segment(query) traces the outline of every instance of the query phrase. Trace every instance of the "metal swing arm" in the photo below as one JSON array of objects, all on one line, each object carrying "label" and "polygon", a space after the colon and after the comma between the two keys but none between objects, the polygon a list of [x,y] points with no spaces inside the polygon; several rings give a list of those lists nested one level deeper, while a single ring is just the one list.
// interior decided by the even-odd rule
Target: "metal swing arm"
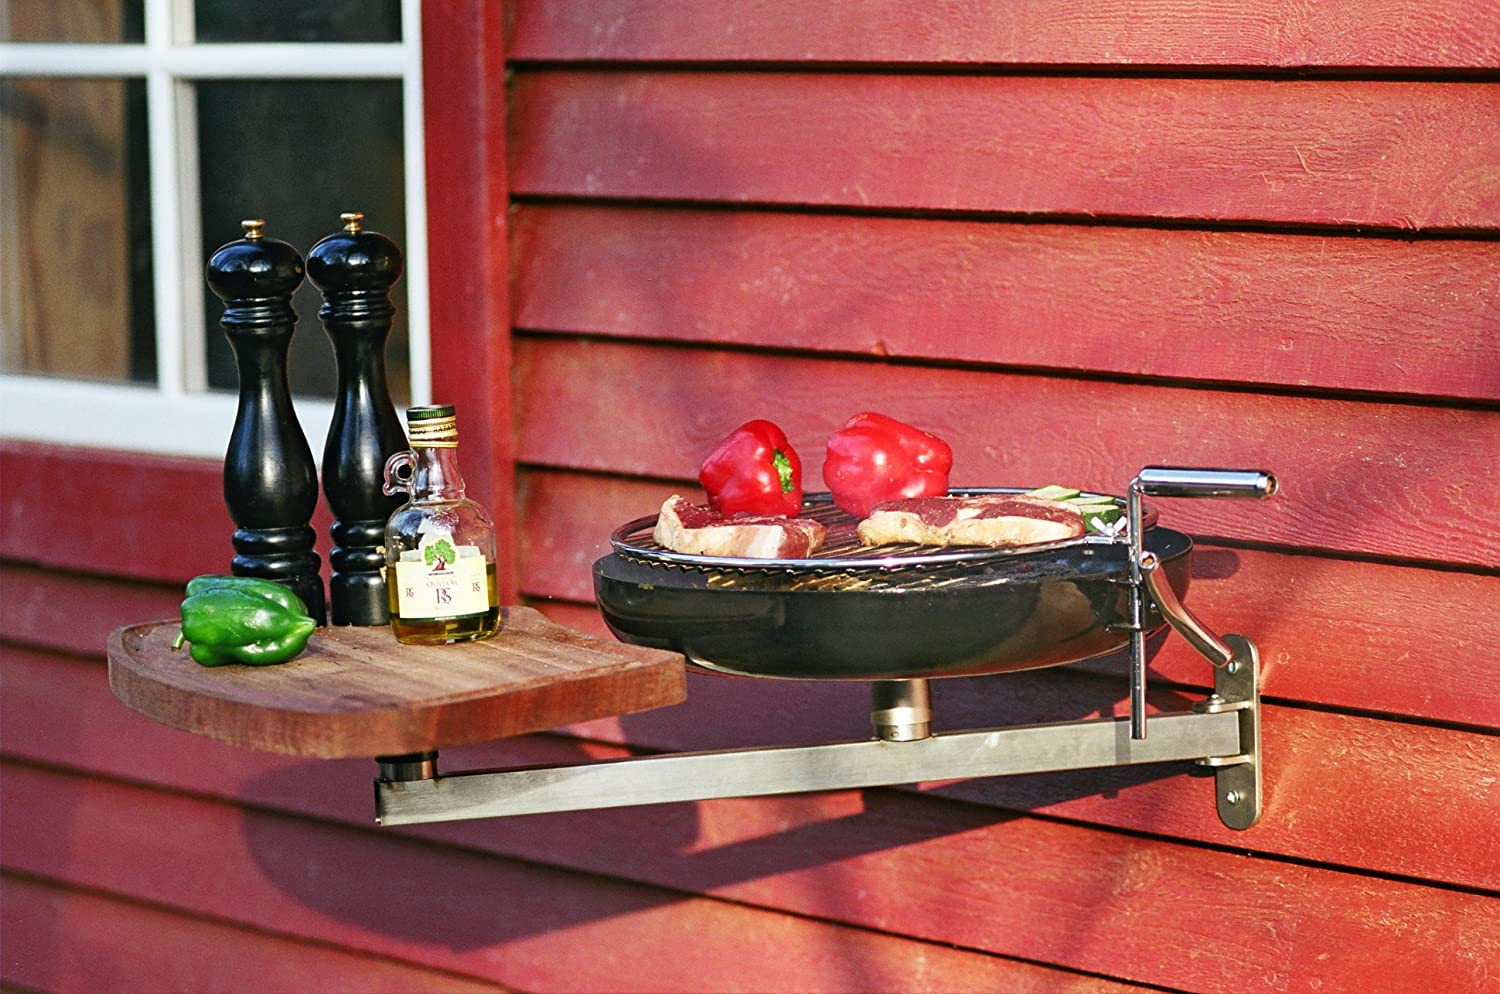
[{"label": "metal swing arm", "polygon": [[[673,754],[544,768],[438,774],[435,753],[382,759],[375,787],[377,819],[383,826],[649,804],[857,788],[1189,760],[1218,768],[1218,806],[1221,819],[1232,828],[1248,828],[1258,815],[1259,713],[1254,646],[1240,636],[1228,635],[1236,656],[1230,665],[1216,671],[1216,692],[1191,710],[1153,715],[1149,740],[1132,738],[1129,717],[963,731],[901,739],[901,729],[924,723],[925,681],[891,681],[915,703],[907,706],[912,722],[885,725],[880,738],[822,744]],[[877,703],[890,704],[891,687],[877,690]],[[901,707],[877,709],[877,729],[882,716]]]}]

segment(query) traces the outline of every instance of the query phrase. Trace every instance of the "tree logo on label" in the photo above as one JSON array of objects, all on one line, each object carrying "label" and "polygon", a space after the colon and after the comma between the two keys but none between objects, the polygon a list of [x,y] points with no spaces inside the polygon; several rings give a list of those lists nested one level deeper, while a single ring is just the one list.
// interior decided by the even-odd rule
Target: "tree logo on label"
[{"label": "tree logo on label", "polygon": [[452,544],[445,538],[440,538],[424,547],[423,554],[425,563],[432,567],[432,573],[446,572],[448,565],[456,559],[456,552]]}]

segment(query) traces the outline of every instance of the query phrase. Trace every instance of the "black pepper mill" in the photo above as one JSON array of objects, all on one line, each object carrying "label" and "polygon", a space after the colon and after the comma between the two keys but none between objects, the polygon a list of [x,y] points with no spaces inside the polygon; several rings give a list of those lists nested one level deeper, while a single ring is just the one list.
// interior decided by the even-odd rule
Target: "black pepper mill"
[{"label": "black pepper mill", "polygon": [[318,483],[311,451],[293,410],[287,372],[288,350],[297,317],[290,300],[303,278],[303,261],[291,244],[263,237],[264,220],[243,221],[244,237],[218,248],[207,265],[207,282],[226,305],[221,322],[235,356],[239,378],[238,411],[225,458],[224,497],[234,524],[232,574],[274,580],[294,590],[321,626],[327,619],[315,530],[308,525],[317,503]]},{"label": "black pepper mill", "polygon": [[383,468],[390,455],[407,449],[407,440],[391,400],[387,378],[385,349],[394,313],[388,290],[403,274],[402,252],[384,235],[362,229],[363,213],[340,214],[344,229],[319,241],[308,255],[308,277],[324,294],[320,317],[333,346],[337,365],[337,387],[334,413],[324,450],[322,468],[324,493],[333,512],[330,595],[334,625],[387,625],[390,619],[385,578],[384,528],[390,515],[403,504],[402,496],[386,497],[383,491]]}]

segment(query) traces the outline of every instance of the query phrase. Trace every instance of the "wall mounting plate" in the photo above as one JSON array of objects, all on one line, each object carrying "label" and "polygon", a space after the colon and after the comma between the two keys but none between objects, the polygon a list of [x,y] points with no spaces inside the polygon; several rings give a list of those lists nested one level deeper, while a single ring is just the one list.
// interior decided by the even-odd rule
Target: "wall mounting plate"
[{"label": "wall mounting plate", "polygon": [[1242,752],[1238,756],[1200,759],[1198,763],[1215,767],[1217,808],[1220,819],[1227,827],[1244,830],[1258,821],[1262,810],[1262,750],[1258,683],[1259,667],[1258,649],[1247,637],[1227,633],[1222,639],[1234,654],[1225,666],[1215,670],[1215,690],[1213,695],[1194,709],[1203,713],[1232,712],[1238,716]]}]

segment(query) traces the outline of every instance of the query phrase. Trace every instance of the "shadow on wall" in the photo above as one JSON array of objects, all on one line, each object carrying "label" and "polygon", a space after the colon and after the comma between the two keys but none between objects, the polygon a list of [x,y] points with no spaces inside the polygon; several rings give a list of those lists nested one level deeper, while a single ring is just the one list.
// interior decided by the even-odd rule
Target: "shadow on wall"
[{"label": "shadow on wall", "polygon": [[[1181,775],[1189,765],[1178,763],[1106,771],[1016,776],[976,805],[888,788],[528,816],[372,831],[248,811],[242,820],[245,842],[268,881],[299,903],[400,954],[400,946],[439,947],[467,955],[563,929],[576,929],[630,915],[630,929],[679,928],[705,908],[683,904],[703,895],[867,925],[869,875],[897,871],[909,854],[890,854],[928,841],[1001,826],[1032,810],[1072,798],[1109,794],[1139,783]],[[812,742],[868,736],[868,690],[864,684],[770,681],[697,675],[687,705],[619,719],[624,739],[640,747],[673,750]],[[939,681],[934,708],[947,728],[1068,720],[1112,712],[1120,695],[1115,679],[1038,672]],[[552,736],[530,737],[445,753],[443,768],[456,770],[539,764],[558,765],[600,758],[601,747]],[[327,763],[285,766],[245,786],[247,798],[306,793],[309,781],[327,776]],[[1177,710],[1189,700],[1173,692],[1155,692],[1153,705]],[[796,889],[795,909],[786,905],[788,886]]]}]

